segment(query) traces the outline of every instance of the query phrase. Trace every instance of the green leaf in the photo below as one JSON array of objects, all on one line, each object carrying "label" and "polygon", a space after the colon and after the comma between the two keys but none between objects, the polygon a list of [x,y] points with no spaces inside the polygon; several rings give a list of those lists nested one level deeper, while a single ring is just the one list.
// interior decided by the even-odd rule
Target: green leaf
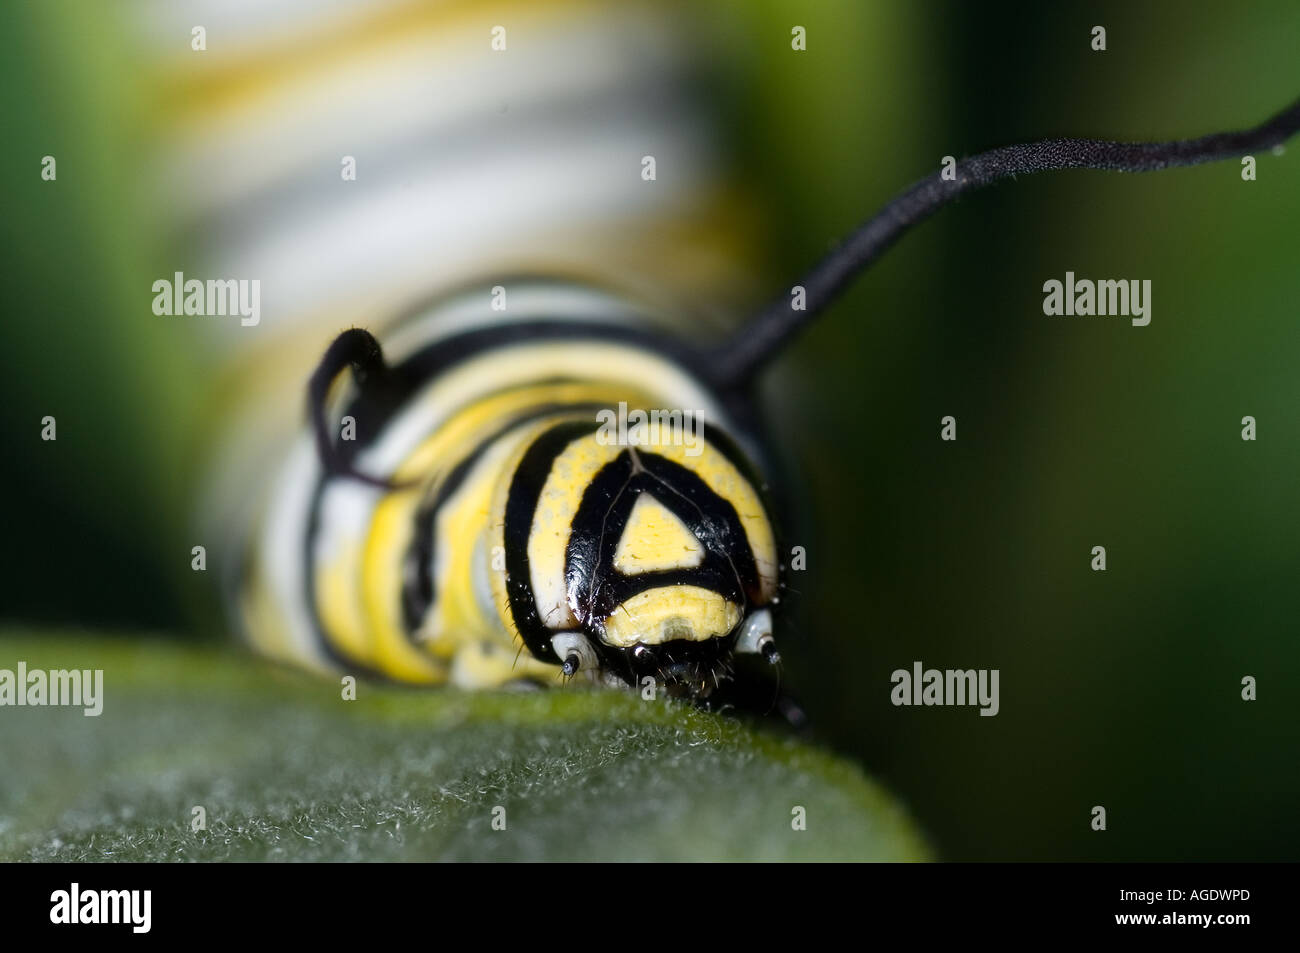
[{"label": "green leaf", "polygon": [[[633,692],[569,690],[493,693],[406,689],[359,682],[357,701],[343,701],[339,679],[288,672],[232,649],[190,648],[162,641],[10,637],[0,639],[0,669],[103,669],[103,714],[88,718],[79,707],[2,707],[0,717],[0,860],[74,861],[265,860],[925,860],[929,850],[903,809],[852,764],[783,734],[673,703],[641,701]],[[196,806],[206,812],[206,831],[190,829]],[[806,831],[791,829],[796,806],[806,811]],[[493,828],[494,808],[504,808],[505,830]]]}]

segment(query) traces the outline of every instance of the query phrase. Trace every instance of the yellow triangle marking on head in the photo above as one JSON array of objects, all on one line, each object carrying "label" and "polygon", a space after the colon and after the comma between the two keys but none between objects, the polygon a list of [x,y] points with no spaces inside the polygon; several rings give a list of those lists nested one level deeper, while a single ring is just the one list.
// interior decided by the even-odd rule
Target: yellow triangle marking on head
[{"label": "yellow triangle marking on head", "polygon": [[651,494],[643,492],[635,503],[615,553],[614,568],[624,575],[635,575],[648,572],[697,567],[702,564],[705,554],[703,545],[678,517],[670,511]]}]

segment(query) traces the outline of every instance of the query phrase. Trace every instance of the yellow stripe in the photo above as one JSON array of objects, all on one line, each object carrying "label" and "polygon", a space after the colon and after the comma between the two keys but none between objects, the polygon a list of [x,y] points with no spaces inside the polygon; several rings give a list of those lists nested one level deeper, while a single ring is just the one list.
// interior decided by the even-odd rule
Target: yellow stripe
[{"label": "yellow stripe", "polygon": [[589,16],[600,13],[601,4],[576,0],[546,3],[500,0],[485,10],[481,4],[460,0],[431,3],[426,0],[412,0],[408,3],[377,10],[365,19],[349,18],[305,41],[297,34],[288,43],[251,51],[236,49],[221,50],[222,37],[214,33],[207,37],[209,50],[198,54],[184,41],[176,54],[163,64],[150,88],[162,90],[163,122],[205,124],[229,117],[222,115],[257,107],[258,100],[277,95],[293,84],[308,86],[326,76],[339,74],[346,65],[356,65],[368,58],[380,64],[394,56],[394,48],[416,44],[464,55],[480,50],[490,53],[491,27],[497,24],[507,25],[508,37],[539,25],[562,30],[565,16]]},{"label": "yellow stripe", "polygon": [[775,595],[776,579],[776,546],[769,517],[755,488],[715,446],[708,442],[706,427],[703,441],[698,445],[702,451],[693,457],[683,442],[661,442],[653,446],[653,452],[677,463],[701,478],[715,493],[732,504],[736,510],[753,552],[765,603]]},{"label": "yellow stripe", "polygon": [[646,590],[630,598],[615,609],[606,622],[602,639],[609,645],[626,648],[641,641],[652,646],[679,639],[703,641],[729,633],[740,620],[740,608],[717,592],[696,586],[682,585]]},{"label": "yellow stripe", "polygon": [[433,658],[427,649],[416,646],[408,639],[401,620],[402,562],[412,539],[414,516],[422,495],[417,489],[388,493],[372,515],[366,541],[360,581],[360,593],[366,634],[372,645],[374,661],[381,672],[402,680],[426,683],[441,683],[447,679],[446,664]]},{"label": "yellow stripe", "polygon": [[[615,395],[611,384],[569,382],[522,387],[486,396],[457,412],[409,454],[393,475],[400,482],[423,480],[426,489],[385,493],[375,508],[362,555],[359,614],[334,619],[339,642],[352,649],[359,638],[370,644],[366,658],[379,670],[401,680],[445,681],[447,664],[463,649],[486,640],[512,650],[517,647],[499,615],[485,616],[474,592],[475,558],[490,558],[490,549],[483,551],[491,516],[491,501],[505,455],[517,436],[497,450],[489,450],[457,491],[443,504],[435,531],[440,564],[435,586],[436,601],[420,634],[422,645],[413,645],[405,630],[401,602],[406,557],[414,532],[414,519],[420,503],[434,493],[452,470],[508,420],[532,408],[549,404],[606,403],[626,396],[626,390]],[[535,673],[526,654],[518,667],[512,665],[503,680]],[[485,659],[475,671],[482,678]]]},{"label": "yellow stripe", "polygon": [[374,646],[366,630],[362,606],[356,582],[360,570],[362,554],[359,545],[348,541],[327,560],[318,559],[315,564],[315,583],[316,609],[320,625],[328,642],[343,657],[371,667],[376,665]]},{"label": "yellow stripe", "polygon": [[567,603],[566,555],[572,532],[572,523],[587,488],[598,472],[626,448],[614,442],[602,444],[592,434],[572,441],[555,460],[539,497],[527,546],[532,586],[539,612],[549,628],[560,630],[575,628],[579,623]]}]

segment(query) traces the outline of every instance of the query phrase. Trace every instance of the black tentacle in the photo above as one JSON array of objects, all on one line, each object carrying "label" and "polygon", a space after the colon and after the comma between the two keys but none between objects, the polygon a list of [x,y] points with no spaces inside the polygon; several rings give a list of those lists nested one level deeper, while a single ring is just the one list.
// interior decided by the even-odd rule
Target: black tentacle
[{"label": "black tentacle", "polygon": [[1216,161],[1274,148],[1300,130],[1300,104],[1299,100],[1263,124],[1247,131],[1214,134],[1195,139],[1156,143],[1125,143],[1093,139],[1053,139],[995,149],[958,161],[955,180],[945,180],[935,173],[921,180],[886,205],[796,283],[805,289],[804,310],[795,310],[789,295],[780,296],[707,359],[715,380],[725,390],[742,386],[806,327],[852,282],[909,230],[960,195],[1008,177],[1057,169],[1086,168],[1127,172],[1143,172]]},{"label": "black tentacle", "polygon": [[329,391],[334,381],[344,369],[351,367],[357,387],[364,392],[383,385],[392,372],[384,360],[382,349],[375,337],[363,329],[353,328],[343,332],[330,344],[308,382],[308,415],[311,422],[322,467],[331,475],[356,480],[371,486],[392,490],[405,488],[407,484],[372,476],[357,470],[331,439],[326,418],[326,405]]}]

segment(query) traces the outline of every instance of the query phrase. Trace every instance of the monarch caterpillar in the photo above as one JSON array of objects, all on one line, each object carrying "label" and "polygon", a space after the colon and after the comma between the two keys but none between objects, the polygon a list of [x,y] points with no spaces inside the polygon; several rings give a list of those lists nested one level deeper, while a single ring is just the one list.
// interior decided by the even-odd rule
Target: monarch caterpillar
[{"label": "monarch caterpillar", "polygon": [[[362,329],[345,330],[329,347],[307,386],[311,431],[294,447],[255,545],[240,599],[251,639],[269,653],[320,667],[361,667],[404,681],[492,688],[519,679],[545,682],[581,676],[600,682],[637,685],[642,680],[702,703],[723,697],[741,656],[778,661],[772,618],[782,592],[780,548],[765,483],[766,457],[750,411],[755,375],[905,232],[958,195],[1012,175],[1065,168],[1149,171],[1228,158],[1281,144],[1300,127],[1300,101],[1254,130],[1164,143],[1055,139],[996,149],[960,161],[954,179],[928,175],[889,203],[799,281],[801,308],[784,294],[720,346],[699,347],[634,326],[620,301],[592,289],[557,282],[503,283],[514,304],[491,323],[466,326],[465,315],[488,291],[468,292],[401,323],[384,344]],[[640,420],[616,440],[601,439],[600,420],[614,408],[669,412],[666,438],[650,442]],[[333,439],[327,413],[332,384],[350,366],[355,384],[339,408],[355,439]],[[706,425],[694,456],[687,454],[686,412],[701,413]]]}]

